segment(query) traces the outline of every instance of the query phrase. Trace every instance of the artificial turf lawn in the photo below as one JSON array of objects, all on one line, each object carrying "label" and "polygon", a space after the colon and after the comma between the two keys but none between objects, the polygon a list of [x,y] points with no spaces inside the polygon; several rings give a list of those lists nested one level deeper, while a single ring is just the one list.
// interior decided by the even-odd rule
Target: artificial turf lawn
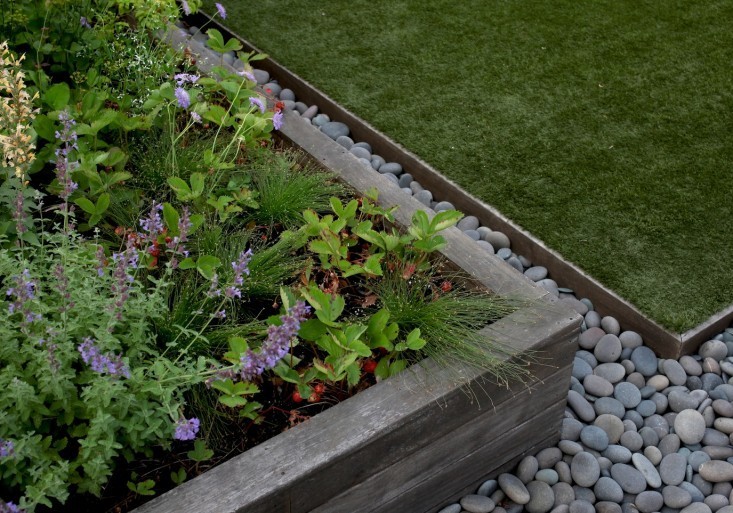
[{"label": "artificial turf lawn", "polygon": [[225,24],[471,192],[499,210],[666,327],[676,331],[687,330],[733,302],[733,71],[732,1],[546,1],[414,0],[402,1],[346,0],[330,1],[260,0],[253,2],[229,0]]}]

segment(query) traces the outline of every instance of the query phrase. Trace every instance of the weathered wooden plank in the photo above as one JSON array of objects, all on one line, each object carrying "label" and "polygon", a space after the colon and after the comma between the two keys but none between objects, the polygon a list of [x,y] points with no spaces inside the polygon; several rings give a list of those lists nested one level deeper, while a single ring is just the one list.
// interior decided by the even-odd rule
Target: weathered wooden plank
[{"label": "weathered wooden plank", "polygon": [[[275,512],[295,505],[296,498],[307,511],[347,488],[363,481],[455,429],[475,416],[479,407],[488,408],[513,398],[516,390],[492,385],[477,369],[463,366],[447,369],[427,360],[420,365],[370,388],[298,426],[246,452],[139,508],[138,513],[170,513],[188,508],[204,513]],[[559,366],[556,361],[564,359],[564,368],[571,359],[578,327],[572,318],[558,320],[551,309],[539,308],[528,314],[537,332],[505,318],[490,327],[500,343],[509,344],[523,343],[522,347],[546,349],[547,362],[541,360],[532,367],[533,374],[546,383]],[[373,454],[382,456],[370,466],[354,464]],[[550,326],[559,326],[556,332],[547,337]],[[468,391],[463,385],[472,382]],[[404,439],[412,440],[407,446]],[[314,488],[314,478],[319,484]]]},{"label": "weathered wooden plank", "polygon": [[[313,513],[336,513],[346,511],[357,513],[391,511],[401,503],[412,511],[425,511],[448,500],[456,490],[475,480],[476,476],[492,472],[512,457],[512,451],[505,450],[508,444],[514,444],[518,447],[532,447],[553,434],[558,435],[572,366],[557,371],[544,385],[536,382],[494,408],[477,415],[472,419],[424,448],[409,455],[382,472],[373,476],[313,510]],[[374,454],[371,459],[378,459],[382,455]]]}]

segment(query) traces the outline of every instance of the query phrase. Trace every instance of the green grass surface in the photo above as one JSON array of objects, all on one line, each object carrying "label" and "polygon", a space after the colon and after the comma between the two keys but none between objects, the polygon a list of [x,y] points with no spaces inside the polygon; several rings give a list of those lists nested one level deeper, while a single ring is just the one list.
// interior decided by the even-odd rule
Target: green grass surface
[{"label": "green grass surface", "polygon": [[733,302],[733,69],[732,2],[728,1],[482,1],[477,0],[325,1],[261,0],[257,2],[228,2],[227,25],[477,196],[492,205],[668,328],[682,332]]}]

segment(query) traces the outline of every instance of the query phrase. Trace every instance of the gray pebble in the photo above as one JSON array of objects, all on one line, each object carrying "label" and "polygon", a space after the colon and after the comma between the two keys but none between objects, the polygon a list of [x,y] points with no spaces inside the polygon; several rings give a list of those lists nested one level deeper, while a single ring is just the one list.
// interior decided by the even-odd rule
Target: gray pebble
[{"label": "gray pebble", "polygon": [[680,364],[688,375],[689,376],[699,376],[703,373],[701,364],[694,357],[687,355],[683,355],[679,360]]},{"label": "gray pebble", "polygon": [[460,501],[461,508],[470,513],[489,513],[495,509],[495,503],[490,498],[482,495],[474,494],[470,494],[463,497]]},{"label": "gray pebble", "polygon": [[714,494],[706,496],[704,503],[710,507],[711,511],[716,512],[725,507],[729,505],[729,499],[725,496],[718,494]]},{"label": "gray pebble", "polygon": [[[475,230],[466,230],[462,232],[474,241],[478,242],[480,240],[480,236],[478,232]],[[486,242],[484,241],[480,241],[484,243]]]},{"label": "gray pebble", "polygon": [[586,422],[592,422],[595,418],[595,412],[592,405],[581,395],[573,390],[568,391],[568,403],[573,410],[578,416],[582,420]]},{"label": "gray pebble", "polygon": [[727,434],[721,432],[715,429],[707,428],[703,437],[701,443],[706,446],[719,446],[728,447],[730,440]]},{"label": "gray pebble", "polygon": [[[378,155],[372,155],[371,160],[370,158],[372,168],[378,171],[379,170],[381,166],[385,164],[385,162],[384,158]],[[409,186],[409,182],[408,184],[403,187]]]},{"label": "gray pebble", "polygon": [[606,362],[598,365],[593,371],[593,373],[604,378],[614,385],[622,381],[626,373],[625,368],[621,364],[613,362]]},{"label": "gray pebble", "polygon": [[[410,184],[409,186],[413,192],[413,194],[415,194],[420,191],[425,190],[422,186],[417,180],[413,180]],[[392,173],[387,173],[390,174]]]},{"label": "gray pebble", "polygon": [[566,482],[561,481],[554,485],[552,487],[555,498],[554,506],[556,507],[562,505],[569,505],[575,498],[575,494],[574,490],[570,484]]},{"label": "gray pebble", "polygon": [[594,374],[587,374],[583,380],[582,384],[586,391],[586,392],[598,397],[607,397],[612,395],[614,391],[613,385],[606,379]]},{"label": "gray pebble", "polygon": [[662,366],[664,373],[668,378],[671,384],[676,385],[684,385],[687,379],[687,375],[684,369],[681,364],[677,361],[672,359],[668,359],[663,362]]},{"label": "gray pebble", "polygon": [[360,142],[356,142],[353,146],[360,147],[366,150],[371,154],[372,152],[372,148],[370,144],[366,142],[362,141]]},{"label": "gray pebble", "polygon": [[697,353],[704,358],[711,358],[717,361],[722,360],[727,357],[728,349],[725,343],[719,340],[710,340],[701,345]]},{"label": "gray pebble", "polygon": [[302,102],[296,101],[294,105],[295,105],[295,110],[301,114],[301,115],[307,111],[309,107],[304,103]]},{"label": "gray pebble", "polygon": [[403,171],[401,164],[394,162],[388,162],[379,167],[379,173],[391,173],[395,175],[400,175]]},{"label": "gray pebble", "polygon": [[636,332],[628,330],[623,332],[618,336],[624,348],[629,348],[633,349],[642,345],[643,341],[641,336]]},{"label": "gray pebble", "polygon": [[346,136],[339,136],[335,141],[342,146],[348,150],[349,149],[353,146],[354,142],[353,141],[350,137]]},{"label": "gray pebble", "polygon": [[692,500],[690,493],[682,488],[675,486],[665,486],[662,490],[663,501],[665,505],[671,508],[682,508],[690,504]]},{"label": "gray pebble", "polygon": [[401,190],[406,194],[412,196],[413,192],[412,191],[409,187],[402,187]]},{"label": "gray pebble", "polygon": [[570,419],[566,418],[562,420],[560,435],[561,440],[575,441],[579,439],[580,433],[583,427],[583,423],[575,419]]},{"label": "gray pebble", "polygon": [[593,350],[599,341],[606,333],[600,328],[590,328],[579,335],[578,343],[581,348],[589,351]]},{"label": "gray pebble", "polygon": [[281,100],[286,101],[295,101],[296,98],[294,93],[291,89],[287,88],[283,88],[280,92],[279,96]]},{"label": "gray pebble", "polygon": [[707,481],[713,483],[733,481],[733,465],[727,461],[717,460],[711,460],[701,464],[699,468],[699,476],[700,476]]},{"label": "gray pebble", "polygon": [[[659,473],[652,462],[647,457],[640,453],[636,453],[632,455],[632,462],[634,466],[642,475],[651,488],[658,488],[663,484]],[[638,492],[629,492],[630,493],[640,493]]]},{"label": "gray pebble", "polygon": [[515,269],[521,273],[523,273],[524,269],[521,263],[517,257],[516,256],[512,256],[506,260],[507,264],[508,264]]},{"label": "gray pebble", "polygon": [[630,359],[634,363],[636,371],[647,377],[653,376],[657,371],[657,357],[651,349],[645,346],[639,346],[633,350]]},{"label": "gray pebble", "polygon": [[569,513],[595,513],[594,507],[592,503],[582,500],[575,499],[569,506]]},{"label": "gray pebble", "polygon": [[621,487],[626,493],[632,494],[636,494],[640,493],[646,489],[647,482],[643,474],[635,468],[626,464],[619,463],[613,465],[611,469],[611,476]]},{"label": "gray pebble", "polygon": [[363,158],[368,160],[369,162],[370,167],[371,165],[371,154],[365,149],[361,147],[353,146],[352,146],[349,151],[358,158]]},{"label": "gray pebble", "polygon": [[529,513],[548,513],[552,508],[555,500],[553,491],[549,484],[541,481],[531,481],[526,486],[530,496],[530,500],[525,506],[525,510]]},{"label": "gray pebble", "polygon": [[[307,119],[311,119],[311,120],[317,115],[318,111],[318,106],[316,105],[311,105],[306,111],[302,113],[302,117]],[[331,138],[335,140],[335,136]],[[344,134],[342,135],[346,135],[348,134]]]},{"label": "gray pebble", "polygon": [[627,463],[631,461],[632,453],[628,448],[621,445],[609,445],[607,449],[603,452],[603,456],[604,456],[614,463]]},{"label": "gray pebble", "polygon": [[700,490],[696,486],[691,483],[687,481],[683,481],[679,486],[681,488],[690,493],[692,502],[701,502],[704,500],[704,496]]},{"label": "gray pebble", "polygon": [[455,210],[455,208],[453,204],[447,201],[440,201],[435,205],[434,209],[437,213],[438,212],[446,210]]},{"label": "gray pebble", "polygon": [[399,183],[400,187],[409,187],[409,185],[413,180],[413,178],[411,174],[407,173],[403,173],[399,178]]},{"label": "gray pebble", "polygon": [[520,462],[515,472],[516,476],[526,485],[528,483],[533,480],[535,475],[539,469],[539,462],[535,457],[530,455],[531,456],[525,456]]},{"label": "gray pebble", "polygon": [[536,282],[542,280],[546,278],[548,273],[546,268],[542,266],[534,266],[529,268],[524,272],[525,276],[531,280]]},{"label": "gray pebble", "polygon": [[508,237],[504,233],[497,231],[493,231],[485,235],[484,240],[492,244],[492,246],[498,250],[504,248],[510,248],[510,241]]},{"label": "gray pebble", "polygon": [[422,190],[416,193],[415,193],[413,197],[425,205],[429,207],[432,200],[432,194],[430,191],[426,190]]},{"label": "gray pebble", "polygon": [[592,487],[600,477],[600,467],[598,462],[594,456],[587,452],[582,452],[575,455],[570,466],[571,470],[571,475],[575,483],[583,487]]},{"label": "gray pebble", "polygon": [[674,424],[674,428],[675,432],[683,443],[690,445],[699,443],[703,438],[706,428],[704,419],[701,413],[691,409],[687,409],[680,412],[675,419]]},{"label": "gray pebble", "polygon": [[495,492],[498,488],[498,483],[495,479],[491,479],[483,482],[477,490],[476,494],[485,496],[489,496]]},{"label": "gray pebble", "polygon": [[347,125],[341,122],[332,121],[327,123],[320,127],[321,131],[335,141],[339,136],[348,136],[350,131]]},{"label": "gray pebble", "polygon": [[684,480],[687,464],[687,458],[677,452],[664,456],[659,466],[659,473],[665,485],[678,485]]},{"label": "gray pebble", "polygon": [[591,310],[586,313],[584,320],[588,328],[595,327],[599,328],[601,319],[600,315],[594,310]]},{"label": "gray pebble", "polygon": [[558,443],[558,448],[565,454],[572,456],[581,452],[583,452],[583,446],[579,443],[574,441],[568,440],[560,440]]},{"label": "gray pebble", "polygon": [[607,334],[612,334],[618,336],[621,332],[619,323],[615,318],[610,316],[607,316],[602,318],[601,322],[601,326]]},{"label": "gray pebble", "polygon": [[646,490],[637,495],[635,502],[636,507],[643,513],[652,513],[660,510],[664,503],[663,496],[659,491]]},{"label": "gray pebble", "polygon": [[614,502],[606,501],[598,501],[594,506],[596,513],[623,513],[622,507],[618,504]]},{"label": "gray pebble", "polygon": [[680,449],[681,442],[678,436],[674,433],[670,433],[661,438],[658,448],[664,457],[669,454],[675,453]]},{"label": "gray pebble", "polygon": [[622,403],[618,400],[612,397],[601,397],[596,400],[593,405],[595,411],[597,415],[610,414],[622,419],[626,412]]},{"label": "gray pebble", "polygon": [[682,513],[712,513],[711,509],[705,504],[701,502],[695,502],[679,511]]},{"label": "gray pebble", "polygon": [[591,449],[601,452],[607,448],[609,444],[609,438],[607,433],[600,427],[593,425],[591,426],[586,426],[581,430],[580,437],[581,442],[586,446]]},{"label": "gray pebble", "polygon": [[479,226],[479,221],[477,217],[471,215],[463,217],[458,223],[456,227],[462,231],[469,230],[476,230]]},{"label": "gray pebble", "polygon": [[538,463],[540,469],[549,469],[553,467],[556,463],[562,459],[562,453],[560,449],[556,447],[550,447],[540,451],[536,456]]},{"label": "gray pebble", "polygon": [[438,512],[439,513],[461,513],[462,509],[460,505],[461,504],[452,504],[450,505],[445,507]]},{"label": "gray pebble", "polygon": [[253,69],[252,72],[256,80],[259,85],[263,85],[268,83],[270,79],[270,76],[268,72],[264,70],[257,69]]},{"label": "gray pebble", "polygon": [[600,477],[594,486],[593,491],[597,499],[601,501],[609,501],[619,503],[623,500],[624,493],[620,485],[611,478],[609,477]]},{"label": "gray pebble", "polygon": [[609,444],[616,444],[624,432],[624,425],[620,418],[614,415],[608,414],[604,414],[597,417],[594,422],[594,425],[602,429],[608,435]]},{"label": "gray pebble", "polygon": [[545,468],[538,471],[535,476],[536,480],[544,482],[551,486],[555,485],[559,480],[559,476],[557,472],[553,469],[549,468]]},{"label": "gray pebble", "polygon": [[632,409],[637,407],[642,400],[641,392],[636,386],[628,382],[624,381],[619,383],[615,386],[613,395],[625,408]]},{"label": "gray pebble", "polygon": [[698,472],[701,465],[706,462],[711,460],[710,456],[706,453],[702,451],[693,451],[687,458],[688,463],[689,463],[693,471]]},{"label": "gray pebble", "polygon": [[572,484],[572,478],[569,464],[564,461],[560,461],[555,465],[555,469],[561,482],[568,484]]},{"label": "gray pebble", "polygon": [[529,493],[527,489],[520,479],[513,475],[508,473],[503,473],[498,478],[498,482],[499,486],[506,496],[516,503],[519,504],[527,504],[530,499]]}]

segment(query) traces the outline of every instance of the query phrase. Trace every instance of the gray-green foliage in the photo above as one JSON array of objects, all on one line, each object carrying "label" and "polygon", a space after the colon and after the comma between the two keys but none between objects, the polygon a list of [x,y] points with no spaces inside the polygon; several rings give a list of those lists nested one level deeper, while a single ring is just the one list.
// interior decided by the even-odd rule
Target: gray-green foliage
[{"label": "gray-green foliage", "polygon": [[[0,367],[0,439],[13,441],[15,453],[3,459],[0,472],[2,482],[23,495],[21,506],[30,510],[40,503],[52,507],[51,499],[64,503],[71,490],[98,494],[113,471],[115,460],[122,456],[129,459],[140,453],[149,454],[154,445],[168,445],[173,435],[175,422],[182,414],[183,394],[193,383],[200,382],[208,364],[203,358],[194,360],[174,350],[166,357],[157,350],[151,325],[167,313],[168,280],[163,278],[147,284],[140,280],[128,280],[125,270],[119,267],[121,258],[109,259],[105,268],[100,261],[97,244],[61,234],[47,236],[42,246],[16,251],[0,251]],[[119,360],[129,372],[94,371],[90,362],[84,363],[79,347],[85,339],[91,339],[101,354]],[[126,272],[136,273],[132,265]]]}]

